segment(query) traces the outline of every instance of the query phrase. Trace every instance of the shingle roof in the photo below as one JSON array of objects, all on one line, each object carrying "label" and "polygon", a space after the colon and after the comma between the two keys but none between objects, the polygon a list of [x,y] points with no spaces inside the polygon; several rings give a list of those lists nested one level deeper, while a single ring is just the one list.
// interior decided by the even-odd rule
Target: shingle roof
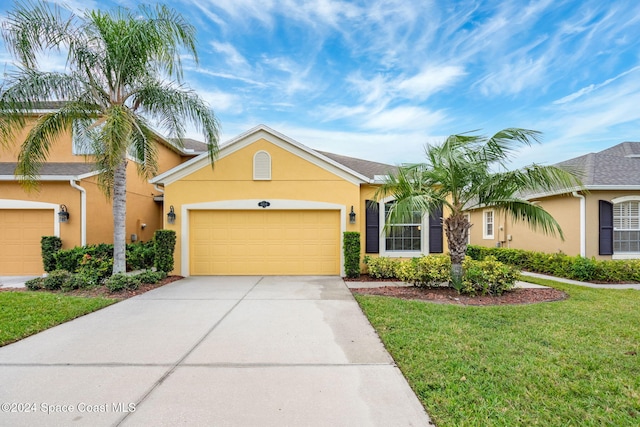
[{"label": "shingle roof", "polygon": [[[203,153],[207,151],[207,146],[204,142],[189,138],[182,138],[183,148],[186,150],[193,150],[193,153],[188,154],[199,154]],[[170,142],[177,147],[178,145],[176,139],[169,139]]]},{"label": "shingle roof", "polygon": [[577,169],[581,171],[583,175],[581,177],[583,184],[587,186],[596,186],[600,185],[613,186],[617,186],[640,185],[640,142],[624,142],[596,153],[591,153],[562,162],[558,163],[557,166],[563,166]]},{"label": "shingle roof", "polygon": [[[45,163],[40,170],[39,176],[77,176],[96,171],[96,166],[92,163]],[[12,176],[15,174],[15,170],[17,163],[0,163],[0,176]]]},{"label": "shingle roof", "polygon": [[391,165],[345,156],[327,152],[315,150],[319,153],[363,175],[371,179],[374,179],[376,175],[387,175],[391,173],[395,173],[397,171],[397,167]]}]

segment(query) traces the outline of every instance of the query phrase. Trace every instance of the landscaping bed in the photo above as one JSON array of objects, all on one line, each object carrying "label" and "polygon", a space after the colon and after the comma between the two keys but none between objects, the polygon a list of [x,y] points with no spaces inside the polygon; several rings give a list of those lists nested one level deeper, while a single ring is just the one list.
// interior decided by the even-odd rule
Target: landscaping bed
[{"label": "landscaping bed", "polygon": [[9,291],[14,292],[22,292],[51,293],[71,296],[90,297],[101,297],[122,300],[130,298],[144,293],[167,284],[183,279],[183,276],[179,276],[168,276],[157,283],[153,284],[140,284],[137,289],[126,289],[112,293],[106,286],[94,286],[89,288],[77,289],[67,291],[57,290],[44,290],[31,291],[24,288],[0,288],[0,292],[5,292]]},{"label": "landscaping bed", "polygon": [[508,291],[499,296],[481,295],[474,296],[464,295],[460,295],[456,290],[449,288],[422,288],[411,286],[383,286],[374,288],[352,288],[351,292],[361,295],[378,295],[411,300],[418,300],[427,301],[435,303],[477,306],[496,305],[527,304],[565,300],[568,296],[565,292],[551,288],[519,288]]}]

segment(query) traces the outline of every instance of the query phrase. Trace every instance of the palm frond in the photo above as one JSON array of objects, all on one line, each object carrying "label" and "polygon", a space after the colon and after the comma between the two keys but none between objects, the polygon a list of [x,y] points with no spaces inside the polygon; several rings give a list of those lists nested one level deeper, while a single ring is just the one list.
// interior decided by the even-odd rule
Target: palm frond
[{"label": "palm frond", "polygon": [[62,46],[71,44],[75,34],[72,30],[76,24],[76,16],[58,5],[42,1],[33,2],[27,1],[22,3],[16,3],[16,8],[8,12],[2,26],[2,34],[6,45],[12,54],[27,68],[35,68],[37,64],[37,55],[48,49],[58,49]]},{"label": "palm frond", "polygon": [[28,189],[37,188],[37,179],[41,166],[46,161],[51,147],[60,135],[71,130],[74,122],[77,120],[88,120],[89,116],[92,113],[86,109],[84,105],[70,103],[53,112],[46,113],[39,117],[28,133],[21,147],[16,168],[16,175],[20,177],[20,181],[23,186]]},{"label": "palm frond", "polygon": [[541,232],[546,235],[558,236],[564,241],[564,234],[558,222],[548,212],[538,205],[524,200],[516,199],[507,199],[505,200],[496,200],[494,206],[507,213],[511,218],[515,222],[521,221],[527,223],[532,230]]},{"label": "palm frond", "polygon": [[162,128],[171,138],[177,138],[179,142],[184,136],[186,121],[195,125],[198,131],[203,132],[212,164],[218,153],[218,146],[219,124],[214,114],[201,98],[193,91],[172,85],[150,80],[146,84],[134,93],[132,97],[133,109],[140,108],[142,112],[148,113],[154,119],[159,121]]}]

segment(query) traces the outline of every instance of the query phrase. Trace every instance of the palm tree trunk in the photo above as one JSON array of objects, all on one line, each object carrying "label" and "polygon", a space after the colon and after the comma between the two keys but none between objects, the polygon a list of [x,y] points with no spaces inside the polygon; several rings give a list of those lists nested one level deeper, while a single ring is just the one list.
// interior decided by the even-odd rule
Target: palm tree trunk
[{"label": "palm tree trunk", "polygon": [[459,283],[462,279],[463,274],[462,263],[464,260],[466,253],[468,237],[468,231],[471,226],[465,217],[462,213],[452,214],[452,215],[445,219],[444,223],[452,266],[452,279],[455,283]]},{"label": "palm tree trunk", "polygon": [[126,173],[127,161],[125,157],[117,167],[114,172],[113,191],[113,207],[114,229],[114,257],[113,274],[126,272]]}]

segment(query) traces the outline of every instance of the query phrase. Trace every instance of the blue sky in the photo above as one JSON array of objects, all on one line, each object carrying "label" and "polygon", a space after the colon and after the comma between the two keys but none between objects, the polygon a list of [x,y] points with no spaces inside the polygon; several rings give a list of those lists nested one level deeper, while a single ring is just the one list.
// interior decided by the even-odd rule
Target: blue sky
[{"label": "blue sky", "polygon": [[[627,141],[640,140],[640,4],[637,0],[441,1],[381,0],[359,1],[319,0],[309,1],[279,0],[180,0],[167,3],[187,17],[198,29],[200,64],[185,60],[185,81],[212,106],[222,125],[222,142],[262,123],[312,148],[393,164],[422,161],[424,144],[441,142],[447,135],[475,130],[488,135],[506,127],[521,127],[543,131],[543,144],[520,150],[511,165],[515,167],[534,162],[550,164]],[[64,2],[79,11],[85,8],[109,8],[115,5],[134,6],[139,2],[73,0]],[[57,69],[65,64],[54,57],[46,66]],[[11,60],[2,46],[0,62]],[[2,4],[0,12],[6,12],[8,5]]]}]

